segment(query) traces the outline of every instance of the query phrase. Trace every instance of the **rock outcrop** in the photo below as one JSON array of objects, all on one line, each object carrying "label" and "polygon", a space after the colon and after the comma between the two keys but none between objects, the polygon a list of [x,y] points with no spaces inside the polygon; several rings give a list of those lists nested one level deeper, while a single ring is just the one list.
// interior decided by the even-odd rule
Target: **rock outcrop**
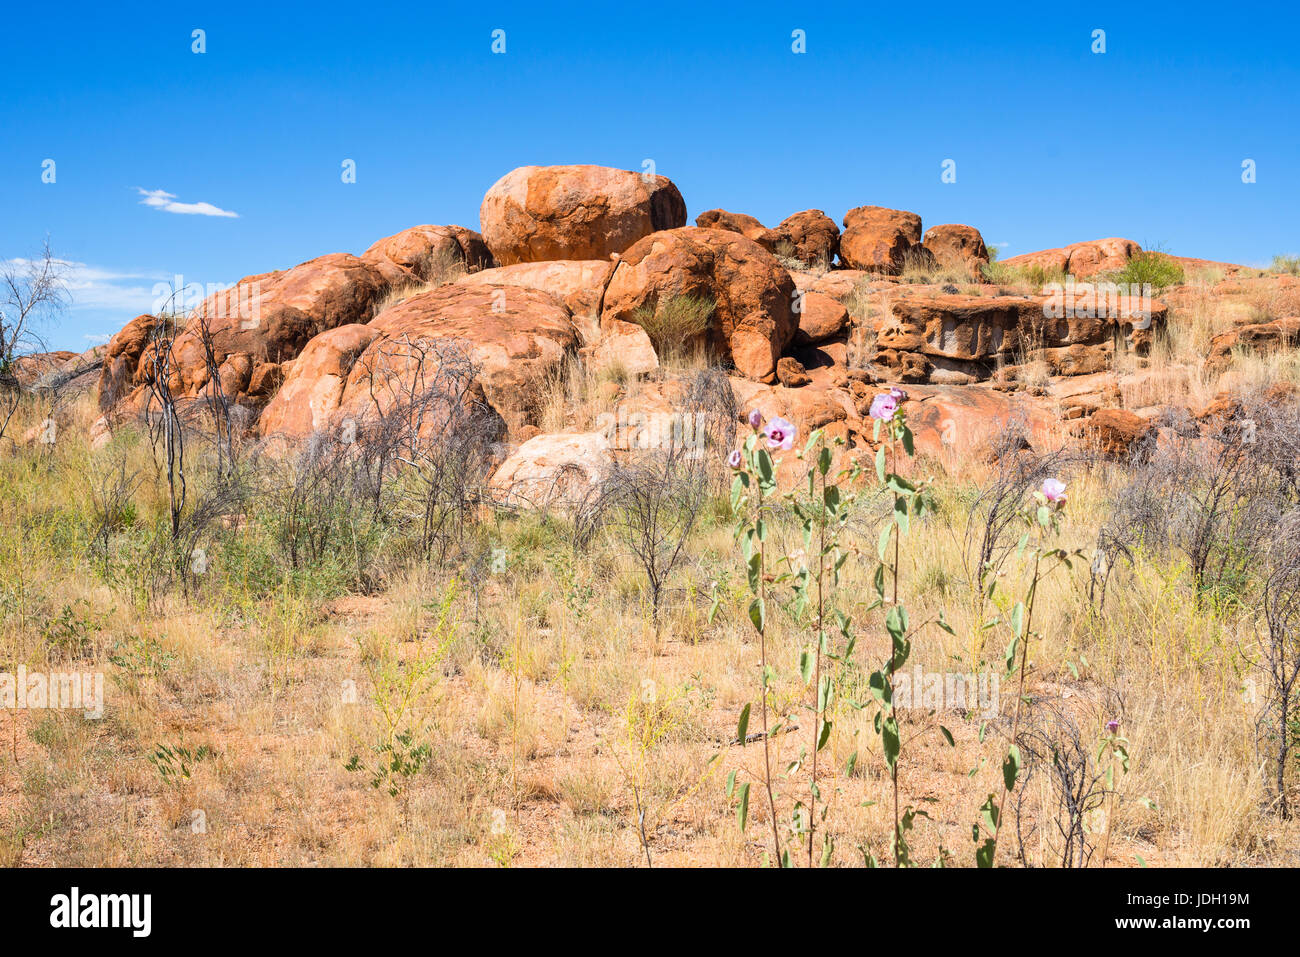
[{"label": "rock outcrop", "polygon": [[763,247],[737,233],[719,229],[688,227],[653,234],[639,241],[622,256],[605,290],[602,325],[617,320],[645,325],[648,316],[662,316],[672,301],[686,297],[714,304],[705,329],[667,332],[681,343],[701,342],[720,357],[729,358],[741,375],[760,381],[773,381],[777,362],[799,326],[794,310],[795,284],[789,273]]},{"label": "rock outcrop", "polygon": [[845,230],[840,236],[839,249],[840,259],[847,268],[892,275],[901,273],[906,263],[907,255],[921,243],[921,218],[914,213],[875,206],[861,206],[848,211],[843,220]]},{"label": "rock outcrop", "polygon": [[666,177],[591,165],[528,167],[515,169],[496,182],[486,193],[479,212],[483,237],[497,262],[502,265],[549,260],[583,260],[608,259],[653,232],[686,226],[686,206],[676,186]]},{"label": "rock outcrop", "polygon": [[1132,257],[1143,251],[1138,244],[1130,240],[1119,238],[1107,238],[1098,240],[1075,243],[1064,247],[1028,253],[1002,260],[1002,264],[1011,267],[1039,267],[1050,273],[1069,274],[1079,278],[1089,277],[1098,273],[1121,270]]},{"label": "rock outcrop", "polygon": [[494,266],[491,253],[480,234],[461,226],[422,225],[409,228],[372,244],[359,258],[376,267],[390,284],[399,285],[412,279],[425,282],[438,278],[446,278],[446,274],[461,269],[469,273]]},{"label": "rock outcrop", "polygon": [[1149,317],[1107,304],[1084,306],[1082,299],[1058,305],[1048,298],[994,297],[943,295],[932,298],[911,297],[895,301],[877,333],[877,362],[903,381],[958,385],[991,379],[996,373],[1009,374],[1022,362],[1043,362],[1052,375],[1078,375],[1103,371],[1112,364],[1116,340],[1141,353],[1149,342],[1152,329],[1163,324],[1167,310],[1162,303],[1151,303]]},{"label": "rock outcrop", "polygon": [[939,265],[962,268],[978,278],[980,267],[989,263],[989,253],[980,232],[973,227],[959,224],[940,224],[932,227],[925,232],[922,243]]},{"label": "rock outcrop", "polygon": [[486,401],[515,437],[537,426],[549,379],[559,377],[565,357],[577,351],[578,337],[567,308],[556,296],[530,287],[478,286],[450,283],[413,297],[387,309],[369,323],[331,331],[309,345],[290,368],[282,388],[264,412],[259,427],[263,433],[303,434],[336,425],[348,417],[360,422],[384,413],[470,365]]}]

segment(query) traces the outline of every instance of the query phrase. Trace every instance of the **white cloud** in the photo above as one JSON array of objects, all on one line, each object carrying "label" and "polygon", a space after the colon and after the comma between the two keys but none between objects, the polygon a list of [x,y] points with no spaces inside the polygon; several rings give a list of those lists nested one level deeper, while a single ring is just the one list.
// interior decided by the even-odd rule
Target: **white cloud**
[{"label": "white cloud", "polygon": [[137,192],[144,197],[140,202],[144,205],[171,213],[222,217],[239,218],[236,212],[221,209],[207,202],[191,203],[176,202],[176,196],[163,190],[147,190],[136,187]]},{"label": "white cloud", "polygon": [[[154,284],[169,282],[173,277],[161,272],[117,271],[64,260],[57,260],[68,296],[70,309],[103,309],[137,314],[151,311],[157,296]],[[30,260],[16,258],[5,261],[0,261],[0,265],[27,266]]]}]

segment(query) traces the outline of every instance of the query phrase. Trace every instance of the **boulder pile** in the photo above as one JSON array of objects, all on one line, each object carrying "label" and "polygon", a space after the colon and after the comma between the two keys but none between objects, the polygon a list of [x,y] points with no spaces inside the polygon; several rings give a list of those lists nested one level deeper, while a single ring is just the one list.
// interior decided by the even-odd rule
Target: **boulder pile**
[{"label": "boulder pile", "polygon": [[[372,243],[362,254],[332,253],[284,270],[253,275],[208,298],[159,341],[155,317],[136,316],[113,337],[98,357],[99,405],[107,421],[139,413],[158,342],[170,343],[171,390],[180,398],[196,399],[216,388],[249,413],[255,434],[295,438],[380,418],[451,362],[472,370],[472,389],[498,420],[510,482],[528,483],[534,498],[562,494],[539,473],[573,458],[574,475],[597,476],[620,447],[577,424],[558,428],[543,414],[549,397],[576,368],[605,381],[601,393],[624,410],[654,394],[674,357],[698,354],[724,369],[738,409],[788,417],[802,428],[825,427],[862,451],[874,444],[866,410],[882,383],[913,385],[918,442],[936,456],[975,446],[1014,414],[1044,437],[1063,419],[1087,419],[1118,406],[1118,394],[1090,380],[1108,375],[1120,353],[1142,356],[1168,313],[1165,304],[1116,302],[1072,290],[1068,296],[1010,295],[983,279],[990,252],[977,228],[957,223],[923,227],[917,214],[868,204],[848,210],[841,228],[821,209],[797,211],[770,229],[753,216],[710,208],[688,226],[686,204],[676,186],[664,176],[586,165],[520,167],[493,183],[481,203],[479,232],[457,225],[419,225]],[[1085,277],[1120,267],[1141,247],[1126,240],[1108,239],[1029,254],[1006,262]],[[1221,364],[1234,348],[1295,337],[1293,326],[1243,327],[1215,346],[1207,361]],[[1125,415],[1099,418],[1092,434],[1116,449],[1143,431]],[[1057,383],[1046,393],[1020,387],[1031,366]],[[960,286],[923,278],[933,267],[967,279]]]}]

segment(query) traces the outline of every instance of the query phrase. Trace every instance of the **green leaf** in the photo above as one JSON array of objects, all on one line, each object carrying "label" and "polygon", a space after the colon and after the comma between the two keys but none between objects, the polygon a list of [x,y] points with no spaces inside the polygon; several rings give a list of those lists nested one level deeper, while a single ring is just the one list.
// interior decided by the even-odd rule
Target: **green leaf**
[{"label": "green leaf", "polygon": [[1011,614],[1011,627],[1014,635],[1018,638],[1023,635],[1024,603],[1019,601],[1013,608]]},{"label": "green leaf", "polygon": [[830,447],[824,447],[819,451],[817,466],[822,475],[828,474],[832,463],[832,453]]},{"label": "green leaf", "polygon": [[985,801],[980,807],[981,814],[984,825],[987,831],[991,834],[996,832],[998,823],[999,811],[994,794],[990,793]]},{"label": "green leaf", "polygon": [[1009,747],[1007,755],[1003,765],[1004,784],[1007,791],[1013,791],[1021,765],[1021,756],[1017,745],[1013,743]]},{"label": "green leaf", "polygon": [[878,558],[883,561],[887,553],[889,541],[893,530],[893,526],[888,524],[881,531],[878,543]]},{"label": "green leaf", "polygon": [[[882,444],[877,451],[875,459],[876,470],[879,483],[883,485],[886,481],[886,452],[885,448]],[[878,422],[877,424],[877,432],[878,430]]]},{"label": "green leaf", "polygon": [[877,671],[871,674],[869,678],[869,688],[873,696],[883,705],[889,706],[892,701],[892,689],[883,672]]},{"label": "green leaf", "polygon": [[765,605],[763,599],[755,597],[751,602],[749,608],[749,614],[751,621],[760,633],[765,632]]},{"label": "green leaf", "polygon": [[910,524],[909,514],[906,499],[900,498],[896,500],[895,509],[893,515],[894,522],[898,527],[901,534],[907,534],[909,530]]},{"label": "green leaf", "polygon": [[903,426],[901,430],[901,438],[904,449],[909,457],[914,455],[914,437],[909,427]]},{"label": "green leaf", "polygon": [[896,720],[891,716],[883,720],[881,730],[881,736],[887,766],[892,769],[895,765],[901,750],[901,740],[898,726]]},{"label": "green leaf", "polygon": [[737,771],[733,769],[728,775],[726,781],[726,785],[725,792],[729,800],[733,796],[735,788],[735,782]]},{"label": "green leaf", "polygon": [[815,656],[805,648],[800,654],[800,671],[803,681],[806,685],[811,681],[813,672]]},{"label": "green leaf", "polygon": [[952,733],[945,727],[940,724],[939,729],[943,736],[951,747],[955,747],[955,743]]},{"label": "green leaf", "polygon": [[817,746],[818,751],[822,750],[826,745],[829,739],[832,729],[832,721],[823,719],[821,732]]},{"label": "green leaf", "polygon": [[750,787],[750,783],[747,782],[741,785],[739,792],[739,802],[737,808],[737,818],[738,824],[742,832],[745,830],[747,822]]},{"label": "green leaf", "polygon": [[746,703],[739,716],[737,728],[737,740],[743,747],[747,737],[747,731],[751,710],[751,703]]}]

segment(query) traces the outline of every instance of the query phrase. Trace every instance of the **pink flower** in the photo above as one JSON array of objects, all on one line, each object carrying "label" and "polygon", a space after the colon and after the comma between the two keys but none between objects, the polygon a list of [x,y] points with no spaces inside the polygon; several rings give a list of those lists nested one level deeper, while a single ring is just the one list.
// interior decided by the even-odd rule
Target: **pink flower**
[{"label": "pink flower", "polygon": [[1119,726],[1119,722],[1117,719],[1113,719],[1107,722],[1106,727],[1109,733],[1113,735],[1118,731]]},{"label": "pink flower", "polygon": [[765,433],[769,448],[773,450],[779,449],[789,450],[792,446],[796,430],[794,425],[786,420],[776,417],[768,423]]},{"label": "pink flower", "polygon": [[1044,497],[1050,502],[1057,505],[1062,504],[1066,501],[1065,489],[1066,484],[1054,478],[1048,478],[1043,481],[1041,490]]},{"label": "pink flower", "polygon": [[889,395],[898,403],[908,400],[908,393],[900,388],[895,387],[890,389]]},{"label": "pink flower", "polygon": [[741,468],[742,462],[742,456],[740,450],[732,450],[727,458],[727,463],[730,468],[737,470]]},{"label": "pink flower", "polygon": [[891,393],[882,393],[874,397],[869,411],[870,417],[881,420],[888,420],[893,417],[898,407],[898,401]]},{"label": "pink flower", "polygon": [[761,412],[755,407],[748,415],[748,422],[751,427],[756,430],[762,426],[763,418]]}]

